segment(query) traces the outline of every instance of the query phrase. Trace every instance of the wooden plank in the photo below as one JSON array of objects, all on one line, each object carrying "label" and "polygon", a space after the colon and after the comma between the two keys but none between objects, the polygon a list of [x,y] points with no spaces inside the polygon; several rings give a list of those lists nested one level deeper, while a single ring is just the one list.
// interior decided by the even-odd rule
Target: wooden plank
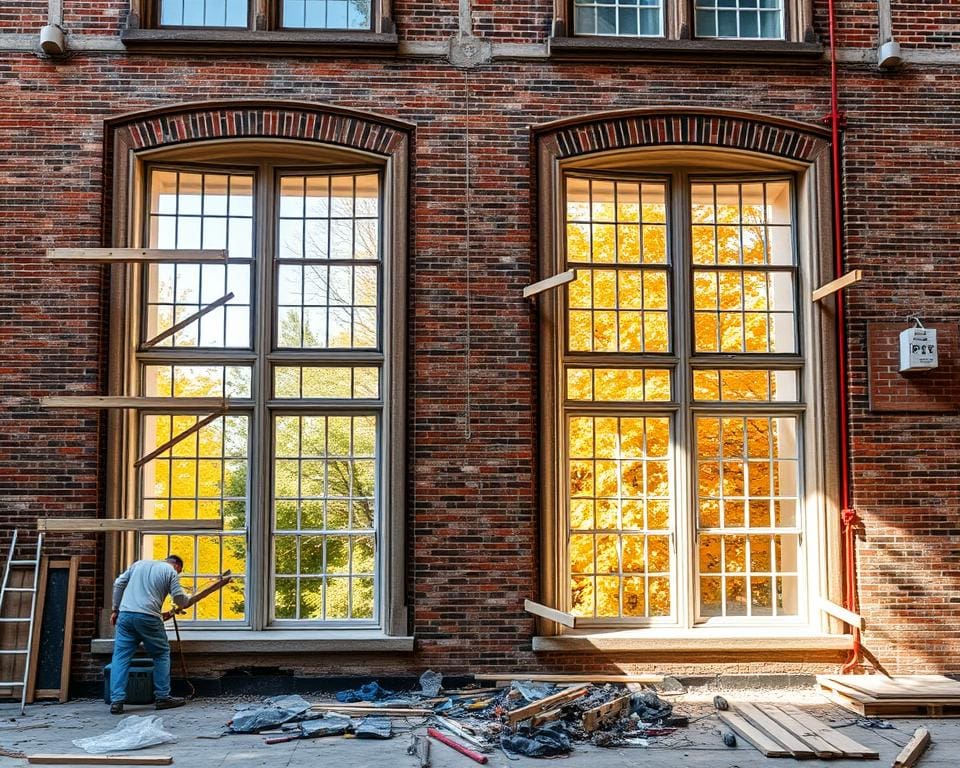
[{"label": "wooden plank", "polygon": [[570,628],[575,628],[576,624],[576,617],[571,614],[557,610],[533,601],[526,599],[524,602],[524,610],[535,615],[548,619]]},{"label": "wooden plank", "polygon": [[151,755],[95,755],[83,753],[85,754],[41,754],[27,755],[27,763],[54,765],[169,765],[173,763],[173,756]]},{"label": "wooden plank", "polygon": [[629,713],[632,694],[627,694],[594,708],[590,709],[583,713],[582,722],[584,730],[589,733],[595,731],[605,722],[611,719],[617,718],[625,713]]},{"label": "wooden plank", "polygon": [[861,616],[831,601],[821,598],[818,604],[820,610],[840,620],[853,627],[859,628],[861,631],[866,629],[866,622]]},{"label": "wooden plank", "polygon": [[811,301],[816,302],[854,283],[859,282],[862,278],[862,270],[853,270],[838,278],[825,284],[811,293]]},{"label": "wooden plank", "polygon": [[731,703],[732,709],[749,721],[756,727],[766,733],[789,750],[793,757],[800,759],[808,759],[816,757],[815,751],[801,739],[779,724],[750,703],[745,702]]},{"label": "wooden plank", "polygon": [[931,742],[930,732],[925,728],[918,728],[910,741],[897,756],[893,764],[892,768],[911,768],[926,750]]},{"label": "wooden plank", "polygon": [[571,269],[566,271],[526,286],[523,290],[523,297],[527,298],[571,282],[576,278],[576,269]]},{"label": "wooden plank", "polygon": [[155,532],[180,531],[223,530],[223,519],[159,519],[155,520],[133,519],[79,518],[37,518],[37,530],[48,532],[99,532],[138,531]]},{"label": "wooden plank", "polygon": [[227,411],[218,411],[198,421],[193,425],[187,429],[171,438],[144,456],[141,457],[134,462],[134,466],[138,468],[142,466],[171,448],[184,439],[198,432],[204,427],[223,416]]},{"label": "wooden plank", "polygon": [[789,757],[793,754],[777,741],[759,729],[739,714],[729,711],[722,711],[718,713],[719,719],[727,725],[739,735],[749,742],[766,757]]},{"label": "wooden plank", "polygon": [[842,732],[834,729],[813,716],[792,705],[782,705],[781,709],[799,723],[808,728],[834,747],[840,750],[845,756],[855,758],[879,759],[879,752],[869,748],[857,742]]},{"label": "wooden plank", "polygon": [[[70,668],[72,656],[72,638],[79,565],[79,555],[66,558],[42,557],[38,588],[33,636],[31,647],[31,673],[27,689],[27,704],[37,700],[54,698],[61,703],[66,702],[68,695]],[[48,671],[50,665],[59,665],[53,667],[54,675],[59,668],[58,683],[56,687],[38,687],[38,679],[48,683],[50,679]],[[50,652],[57,648],[61,649],[59,659],[51,658]],[[55,590],[52,601],[48,606],[48,599],[51,589]],[[51,571],[57,571],[51,580]]]},{"label": "wooden plank", "polygon": [[798,721],[790,715],[774,705],[758,705],[759,710],[813,749],[817,757],[821,759],[832,759],[842,757],[845,753],[825,740],[813,729]]},{"label": "wooden plank", "polygon": [[654,684],[663,682],[663,676],[658,674],[614,675],[599,674],[595,675],[557,674],[531,674],[521,672],[517,673],[477,674],[473,676],[475,680],[493,681],[504,681],[519,680],[535,682],[572,683],[629,683],[633,682]]},{"label": "wooden plank", "polygon": [[47,260],[58,262],[113,263],[162,263],[224,261],[228,258],[228,251],[219,249],[154,249],[132,248],[55,248],[46,250]]},{"label": "wooden plank", "polygon": [[936,675],[897,676],[889,677],[881,675],[827,675],[821,676],[832,682],[858,691],[877,699],[906,699],[917,698],[922,699],[935,698],[960,700],[960,682],[944,676]]},{"label": "wooden plank", "polygon": [[423,708],[374,707],[358,707],[354,705],[342,704],[337,706],[320,704],[311,705],[311,710],[318,711],[340,713],[347,715],[375,715],[403,717],[412,715],[423,716],[433,715],[435,710]]},{"label": "wooden plank", "polygon": [[218,591],[232,581],[231,570],[227,570],[222,573],[220,578],[194,593],[185,605],[177,610],[177,613],[182,613],[208,596]]},{"label": "wooden plank", "polygon": [[511,725],[553,708],[559,705],[567,703],[586,694],[589,686],[585,684],[578,684],[522,707],[513,710],[506,713],[509,724]]},{"label": "wooden plank", "polygon": [[152,409],[168,412],[191,410],[224,410],[229,403],[225,398],[215,397],[199,397],[183,398],[161,397],[111,396],[78,396],[58,396],[40,397],[39,404],[41,408],[50,409],[107,409],[111,408]]},{"label": "wooden plank", "polygon": [[[7,650],[26,649],[30,633],[28,622],[2,622],[0,626],[0,649]],[[27,592],[11,592],[6,595],[0,616],[4,618],[30,618],[31,594]],[[19,681],[24,678],[24,666],[27,660],[26,654],[1,654],[0,659],[0,681],[10,682]],[[33,579],[34,566],[11,566],[7,588],[23,588],[31,586]],[[0,698],[16,698],[19,704],[22,690],[19,686],[0,687]],[[31,558],[33,548],[31,544]]]},{"label": "wooden plank", "polygon": [[204,306],[196,312],[188,316],[142,344],[143,349],[152,347],[186,327],[200,319],[207,314],[224,305],[234,298],[234,293],[230,292],[214,301]]},{"label": "wooden plank", "polygon": [[531,727],[536,727],[545,723],[559,719],[563,713],[562,707],[558,707],[533,716],[530,720]]}]

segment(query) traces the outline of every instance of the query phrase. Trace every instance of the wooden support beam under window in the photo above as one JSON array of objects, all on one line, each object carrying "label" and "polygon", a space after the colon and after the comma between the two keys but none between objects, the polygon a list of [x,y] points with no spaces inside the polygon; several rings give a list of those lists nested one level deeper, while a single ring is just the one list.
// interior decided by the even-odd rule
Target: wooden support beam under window
[{"label": "wooden support beam under window", "polygon": [[125,519],[57,517],[59,518],[37,518],[37,530],[44,532],[118,532],[129,531],[150,532],[223,530],[223,519]]},{"label": "wooden support beam under window", "polygon": [[203,307],[198,311],[188,316],[141,345],[145,348],[152,347],[186,327],[195,322],[210,312],[224,305],[234,298],[234,293],[230,292],[225,295]]},{"label": "wooden support beam under window", "polygon": [[811,293],[811,301],[816,302],[850,285],[860,281],[862,278],[862,270],[854,270],[838,278],[825,284]]},{"label": "wooden support beam under window", "polygon": [[576,278],[576,270],[572,269],[526,286],[523,290],[523,297],[527,298],[571,282]]},{"label": "wooden support beam under window", "polygon": [[866,625],[865,620],[859,615],[831,601],[821,598],[818,604],[820,610],[835,618],[861,630],[866,630]]},{"label": "wooden support beam under window", "polygon": [[225,411],[229,403],[225,398],[213,397],[187,397],[183,398],[119,396],[51,396],[40,398],[40,407],[47,409],[103,409],[116,408],[161,410],[165,412],[176,412],[202,409],[208,412],[212,410]]},{"label": "wooden support beam under window", "polygon": [[571,614],[560,611],[527,599],[524,602],[524,610],[535,615],[545,618],[558,623],[564,626],[572,628],[576,627],[576,617]]},{"label": "wooden support beam under window", "polygon": [[218,411],[200,420],[190,427],[182,432],[169,439],[149,453],[141,457],[134,462],[134,466],[138,468],[142,466],[171,448],[184,439],[196,433],[209,424],[223,416],[226,411]]},{"label": "wooden support beam under window", "polygon": [[152,249],[130,248],[56,248],[47,250],[46,255],[49,260],[59,262],[116,263],[163,263],[217,261],[226,261],[229,251],[218,249]]}]

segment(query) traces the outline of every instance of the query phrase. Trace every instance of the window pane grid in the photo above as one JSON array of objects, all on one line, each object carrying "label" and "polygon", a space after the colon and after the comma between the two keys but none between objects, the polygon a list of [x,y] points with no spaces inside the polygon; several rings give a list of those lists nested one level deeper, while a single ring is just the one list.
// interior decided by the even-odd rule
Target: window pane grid
[{"label": "window pane grid", "polygon": [[253,181],[251,176],[155,170],[150,171],[149,209],[147,240],[152,249],[227,249],[229,258],[226,264],[201,263],[151,264],[147,271],[145,340],[150,339],[230,292],[234,292],[234,298],[224,306],[215,309],[157,344],[156,348],[204,347],[250,348],[251,273],[253,225]]},{"label": "window pane grid", "polygon": [[699,618],[797,616],[799,545],[799,478],[798,423],[795,417],[733,415],[695,418],[696,452]]},{"label": "window pane grid", "polygon": [[572,596],[571,610],[575,615],[594,618],[664,618],[672,614],[672,543],[671,492],[672,460],[669,453],[670,417],[570,416],[568,420],[567,434],[569,510],[568,547]]},{"label": "window pane grid", "polygon": [[750,369],[694,369],[693,374],[693,397],[694,401],[714,402],[799,402],[798,372],[794,370]]},{"label": "window pane grid", "polygon": [[275,619],[372,621],[375,616],[374,586],[375,554],[376,438],[378,423],[377,415],[353,416],[275,416],[274,421],[274,605]]},{"label": "window pane grid", "polygon": [[173,364],[171,365],[144,365],[144,395],[150,397],[220,397],[242,399],[251,398],[251,386],[252,368],[248,366],[230,366]]},{"label": "window pane grid", "polygon": [[663,6],[661,0],[575,0],[574,7],[575,12],[574,25],[576,34],[592,35],[646,37],[661,37],[663,33]]},{"label": "window pane grid", "polygon": [[583,402],[663,402],[672,400],[672,371],[666,369],[616,368],[578,368],[572,367],[567,369],[566,395],[568,400]]},{"label": "window pane grid", "polygon": [[211,27],[246,27],[248,23],[248,0],[160,0],[159,17],[160,26]]},{"label": "window pane grid", "polygon": [[697,37],[731,38],[740,39],[784,39],[782,0],[696,0],[695,9]]},{"label": "window pane grid", "polygon": [[371,0],[283,0],[282,9],[282,26],[286,28],[367,30],[371,29]]},{"label": "window pane grid", "polygon": [[379,345],[378,315],[380,283],[379,176],[372,174],[285,176],[280,180],[280,201],[277,255],[277,344],[279,348],[374,349]]},{"label": "window pane grid", "polygon": [[[151,520],[223,520],[223,532],[196,534],[170,533],[144,534],[141,538],[141,556],[162,559],[172,552],[184,558],[185,571],[193,580],[217,577],[226,568],[240,577],[218,600],[205,601],[192,609],[187,620],[206,621],[241,621],[245,619],[246,534],[248,509],[248,417],[240,415],[231,415],[217,419],[179,442],[140,468],[141,496],[140,517]],[[144,416],[142,421],[143,451],[148,452],[195,425],[200,417],[192,415],[153,414]]]},{"label": "window pane grid", "polygon": [[279,398],[365,399],[380,399],[379,369],[375,367],[345,366],[277,366],[274,370],[274,397]]}]

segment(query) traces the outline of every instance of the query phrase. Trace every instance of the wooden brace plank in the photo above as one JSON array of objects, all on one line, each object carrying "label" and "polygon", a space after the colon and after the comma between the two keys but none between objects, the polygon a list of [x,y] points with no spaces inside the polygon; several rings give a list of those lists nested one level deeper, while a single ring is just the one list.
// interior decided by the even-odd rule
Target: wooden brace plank
[{"label": "wooden brace plank", "polygon": [[156,336],[143,343],[143,348],[150,348],[200,319],[210,312],[226,304],[234,298],[234,293],[230,292],[207,305],[203,306],[200,310],[186,317],[160,333]]},{"label": "wooden brace plank", "polygon": [[558,287],[571,282],[576,278],[576,270],[572,269],[566,271],[526,286],[523,290],[523,297],[528,298],[551,289]]},{"label": "wooden brace plank", "polygon": [[196,433],[206,426],[224,415],[225,411],[218,411],[200,420],[187,429],[171,438],[146,455],[138,459],[134,462],[134,466],[138,468],[142,466],[171,448],[184,439]]},{"label": "wooden brace plank", "polygon": [[773,705],[758,706],[762,712],[813,749],[819,759],[831,759],[843,757],[844,752],[822,737],[816,730],[797,720],[788,713]]},{"label": "wooden brace plank", "polygon": [[719,719],[727,725],[739,735],[749,742],[766,757],[790,757],[792,754],[790,750],[786,749],[774,739],[769,736],[740,715],[729,711],[722,711],[718,713]]},{"label": "wooden brace plank", "polygon": [[169,765],[173,763],[173,756],[149,755],[103,755],[81,754],[35,754],[26,756],[28,763],[54,765]]},{"label": "wooden brace plank", "polygon": [[853,627],[859,628],[861,631],[866,629],[866,622],[861,616],[831,601],[821,598],[818,603],[819,609],[825,613],[838,619]]},{"label": "wooden brace plank", "polygon": [[226,409],[228,402],[225,398],[213,397],[194,397],[186,398],[119,396],[52,396],[40,398],[39,404],[41,408],[50,409],[106,409],[111,408],[154,409],[169,412],[202,409],[208,411]]},{"label": "wooden brace plank", "polygon": [[737,713],[747,719],[756,727],[766,733],[789,750],[795,758],[812,758],[816,756],[815,750],[798,737],[761,711],[755,706],[746,702],[740,702],[731,705]]},{"label": "wooden brace plank", "polygon": [[131,519],[81,518],[37,518],[37,530],[48,532],[56,531],[63,532],[103,532],[136,531],[156,532],[179,531],[223,530],[223,519],[167,519],[153,520]]},{"label": "wooden brace plank", "polygon": [[862,278],[862,270],[854,270],[842,276],[825,284],[811,293],[811,301],[816,302],[854,283],[859,282]]},{"label": "wooden brace plank", "polygon": [[780,708],[795,720],[817,734],[825,741],[841,751],[845,756],[872,759],[878,759],[880,753],[857,742],[845,734],[832,728],[815,717],[792,705],[785,705]]},{"label": "wooden brace plank", "polygon": [[231,571],[227,570],[215,581],[194,593],[183,607],[177,609],[176,613],[182,613],[211,594],[218,591],[232,581]]},{"label": "wooden brace plank", "polygon": [[576,624],[576,617],[571,614],[557,610],[533,601],[526,599],[524,602],[524,610],[535,615],[548,619],[570,628],[575,628]]},{"label": "wooden brace plank", "polygon": [[532,717],[543,712],[569,702],[586,694],[588,686],[587,684],[579,684],[552,695],[551,695],[527,705],[508,712],[507,717],[510,725]]},{"label": "wooden brace plank", "polygon": [[114,263],[166,263],[189,262],[226,261],[229,251],[220,249],[154,249],[132,248],[55,248],[46,250],[47,260],[59,262]]},{"label": "wooden brace plank", "polygon": [[918,728],[910,741],[897,756],[893,764],[892,768],[909,768],[914,765],[920,757],[924,753],[931,742],[930,732],[925,728]]}]

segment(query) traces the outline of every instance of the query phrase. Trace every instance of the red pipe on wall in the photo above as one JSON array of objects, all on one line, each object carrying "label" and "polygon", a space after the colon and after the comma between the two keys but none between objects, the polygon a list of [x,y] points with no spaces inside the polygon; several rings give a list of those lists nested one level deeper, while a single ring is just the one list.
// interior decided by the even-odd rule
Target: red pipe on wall
[{"label": "red pipe on wall", "polygon": [[[855,534],[859,518],[851,503],[849,444],[847,360],[847,345],[843,291],[837,293],[836,308],[839,390],[840,466],[840,495],[842,534],[844,554],[844,606],[853,612],[857,611],[857,590]],[[837,79],[837,63],[835,37],[836,18],[834,0],[828,0],[829,37],[831,73],[831,108],[829,118],[831,129],[833,188],[833,220],[835,255],[835,277],[842,276],[844,267],[842,217],[842,184],[841,173],[839,93]],[[861,654],[860,627],[853,626],[853,645],[850,657],[841,669],[843,673],[849,672],[859,664]]]}]

